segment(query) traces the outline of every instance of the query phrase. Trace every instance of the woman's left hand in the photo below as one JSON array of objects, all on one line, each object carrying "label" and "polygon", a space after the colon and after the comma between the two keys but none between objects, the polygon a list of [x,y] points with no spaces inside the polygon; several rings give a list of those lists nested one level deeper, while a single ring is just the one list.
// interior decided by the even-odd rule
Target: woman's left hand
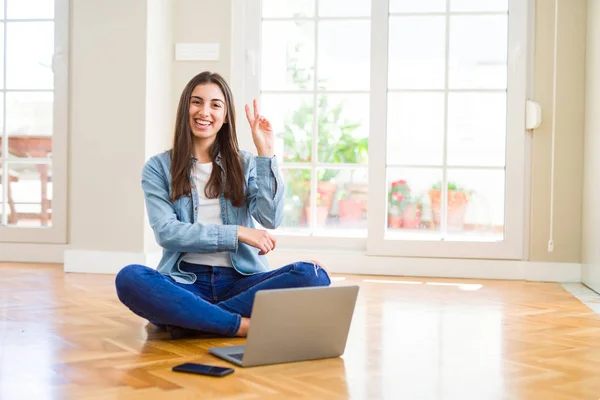
[{"label": "woman's left hand", "polygon": [[260,156],[274,157],[274,142],[275,136],[270,122],[263,116],[262,117],[259,113],[257,101],[256,99],[253,100],[254,114],[251,113],[249,105],[247,103],[245,106],[246,115],[251,128],[253,139],[259,155]]}]

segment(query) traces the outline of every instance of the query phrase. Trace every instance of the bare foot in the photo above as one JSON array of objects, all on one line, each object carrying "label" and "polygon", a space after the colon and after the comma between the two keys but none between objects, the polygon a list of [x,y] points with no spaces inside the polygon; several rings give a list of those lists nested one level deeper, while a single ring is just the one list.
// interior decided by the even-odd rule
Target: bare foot
[{"label": "bare foot", "polygon": [[250,324],[250,319],[248,318],[242,317],[239,329],[237,333],[236,332],[236,336],[241,337],[246,337],[247,335]]}]

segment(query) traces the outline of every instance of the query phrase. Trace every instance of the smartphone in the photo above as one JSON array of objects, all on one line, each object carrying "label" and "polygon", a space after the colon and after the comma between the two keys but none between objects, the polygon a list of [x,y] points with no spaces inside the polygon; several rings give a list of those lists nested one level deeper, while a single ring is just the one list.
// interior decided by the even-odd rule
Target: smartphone
[{"label": "smartphone", "polygon": [[213,366],[201,364],[191,363],[185,363],[176,366],[172,368],[173,371],[180,372],[184,372],[197,374],[211,376],[220,377],[228,375],[234,372],[234,369],[232,368]]}]

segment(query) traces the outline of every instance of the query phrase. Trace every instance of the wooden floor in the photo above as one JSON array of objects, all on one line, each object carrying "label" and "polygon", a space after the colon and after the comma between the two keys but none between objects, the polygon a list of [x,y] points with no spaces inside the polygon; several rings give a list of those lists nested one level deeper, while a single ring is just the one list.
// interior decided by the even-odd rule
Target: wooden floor
[{"label": "wooden floor", "polygon": [[62,266],[0,264],[0,399],[141,399],[281,399],[296,398],[319,399],[511,399],[596,400],[600,398],[600,317],[556,284],[506,281],[427,279],[351,276],[335,281],[335,285],[359,284],[361,289],[345,355],[341,358],[244,369],[235,367],[235,373],[224,378],[213,378],[172,372],[171,367],[185,361],[225,366],[229,364],[207,354],[207,347],[243,344],[245,339],[210,339],[170,340],[123,307],[116,299],[113,275],[62,274]]}]

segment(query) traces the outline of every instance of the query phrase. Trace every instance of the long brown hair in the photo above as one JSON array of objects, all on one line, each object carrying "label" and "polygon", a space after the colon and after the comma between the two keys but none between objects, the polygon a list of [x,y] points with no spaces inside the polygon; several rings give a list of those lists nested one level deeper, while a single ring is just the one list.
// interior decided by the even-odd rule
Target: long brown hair
[{"label": "long brown hair", "polygon": [[[193,161],[193,135],[190,124],[189,109],[193,90],[197,85],[213,83],[219,86],[225,98],[226,112],[225,122],[217,134],[215,141],[210,149],[213,166],[212,172],[204,191],[207,198],[217,198],[223,189],[224,196],[230,200],[234,206],[239,207],[245,203],[245,192],[246,184],[243,173],[235,124],[235,113],[233,96],[227,83],[219,74],[206,71],[197,75],[190,80],[182,92],[177,111],[173,144],[171,152],[171,175],[172,179],[171,190],[171,202],[180,197],[191,193],[192,185],[190,179],[190,172]],[[225,174],[221,175],[221,168],[215,163],[219,153]],[[225,183],[222,189],[224,179]]]}]

